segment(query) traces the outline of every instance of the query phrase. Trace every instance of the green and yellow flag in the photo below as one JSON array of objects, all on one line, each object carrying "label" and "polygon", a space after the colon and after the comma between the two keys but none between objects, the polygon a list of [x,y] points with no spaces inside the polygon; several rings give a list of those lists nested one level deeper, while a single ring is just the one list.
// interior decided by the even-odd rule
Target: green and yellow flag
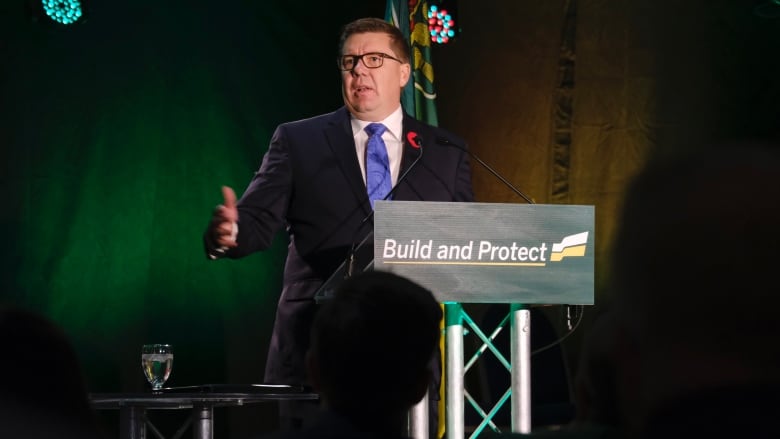
[{"label": "green and yellow flag", "polygon": [[410,43],[412,75],[411,79],[403,91],[401,100],[404,110],[409,114],[424,122],[437,126],[438,122],[437,113],[435,104],[436,94],[434,86],[434,74],[431,59],[431,42],[427,24],[428,2],[415,0],[387,0],[385,17],[387,21],[396,25],[407,37]]}]

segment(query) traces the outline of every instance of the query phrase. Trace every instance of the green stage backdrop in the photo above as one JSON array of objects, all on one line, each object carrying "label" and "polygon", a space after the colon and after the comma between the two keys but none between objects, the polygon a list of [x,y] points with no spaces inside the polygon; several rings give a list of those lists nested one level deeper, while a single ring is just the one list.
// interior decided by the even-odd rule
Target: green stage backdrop
[{"label": "green stage backdrop", "polygon": [[55,26],[46,17],[37,21],[26,7],[41,2],[19,0],[0,4],[0,95],[2,99],[0,126],[0,174],[2,262],[0,266],[1,301],[40,311],[55,320],[71,337],[84,366],[91,392],[137,391],[147,388],[140,369],[140,345],[149,342],[172,343],[176,354],[170,386],[217,382],[262,383],[265,355],[280,285],[286,238],[280,234],[272,250],[237,261],[207,261],[200,238],[214,205],[221,201],[220,184],[232,185],[240,194],[258,165],[276,124],[335,109],[341,101],[335,58],[340,25],[363,15],[383,17],[385,0],[324,2],[183,1],[143,2],[120,0],[86,2],[86,22],[69,27]]}]

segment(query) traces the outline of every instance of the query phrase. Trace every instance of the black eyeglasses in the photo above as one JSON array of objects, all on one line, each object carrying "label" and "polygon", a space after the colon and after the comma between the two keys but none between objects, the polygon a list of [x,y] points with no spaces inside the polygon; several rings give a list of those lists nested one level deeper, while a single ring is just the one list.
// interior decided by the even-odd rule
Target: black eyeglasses
[{"label": "black eyeglasses", "polygon": [[403,64],[401,60],[387,54],[379,52],[371,52],[360,55],[343,55],[337,60],[337,64],[340,70],[345,71],[351,71],[357,66],[358,60],[362,61],[365,67],[372,69],[378,68],[382,66],[385,58],[389,58]]}]

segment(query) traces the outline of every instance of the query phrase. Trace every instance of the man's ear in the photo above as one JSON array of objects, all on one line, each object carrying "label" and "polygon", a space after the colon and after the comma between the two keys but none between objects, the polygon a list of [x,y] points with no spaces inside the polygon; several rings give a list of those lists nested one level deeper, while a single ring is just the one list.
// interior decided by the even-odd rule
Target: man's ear
[{"label": "man's ear", "polygon": [[400,88],[404,88],[407,83],[410,79],[411,73],[411,65],[408,63],[401,63],[399,67],[400,69]]}]

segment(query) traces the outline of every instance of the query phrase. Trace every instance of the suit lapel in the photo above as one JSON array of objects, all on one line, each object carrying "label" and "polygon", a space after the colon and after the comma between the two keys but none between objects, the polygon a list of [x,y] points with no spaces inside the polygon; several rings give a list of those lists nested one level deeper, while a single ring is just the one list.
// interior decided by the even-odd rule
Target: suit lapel
[{"label": "suit lapel", "polygon": [[356,152],[349,114],[345,107],[343,107],[334,113],[328,125],[325,129],[325,136],[336,160],[349,183],[355,197],[360,202],[367,201],[367,194]]}]

